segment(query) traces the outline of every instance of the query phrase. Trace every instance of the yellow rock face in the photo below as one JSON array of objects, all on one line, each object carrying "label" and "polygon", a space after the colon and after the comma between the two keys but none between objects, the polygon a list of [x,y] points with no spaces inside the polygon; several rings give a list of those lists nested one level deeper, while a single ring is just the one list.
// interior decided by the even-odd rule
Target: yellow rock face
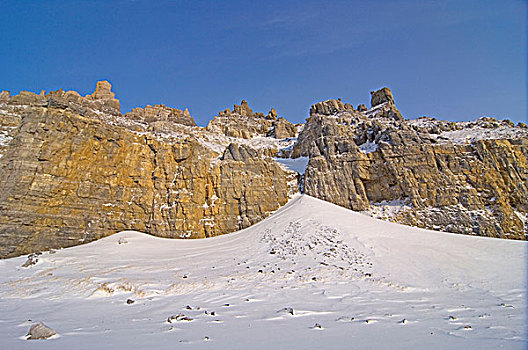
[{"label": "yellow rock face", "polygon": [[244,161],[222,160],[219,154],[204,146],[192,135],[158,138],[155,133],[138,131],[133,127],[117,126],[91,116],[81,116],[70,109],[9,106],[9,114],[3,114],[2,127],[9,131],[9,146],[2,148],[0,166],[0,257],[9,257],[39,250],[71,246],[90,241],[124,230],[136,230],[163,237],[184,238],[201,238],[232,232],[257,222],[288,201],[290,175],[269,158],[261,157]]},{"label": "yellow rock face", "polygon": [[197,127],[189,112],[158,105],[138,108],[123,116],[109,82],[99,82],[94,94],[83,97],[71,90],[37,94],[25,92],[12,97],[6,92],[0,93],[0,258],[86,243],[123,230],[136,230],[162,237],[179,238],[204,238],[232,232],[255,224],[286,203],[298,185],[296,173],[283,169],[272,158],[280,149],[293,157],[306,156],[310,158],[303,181],[305,193],[351,209],[373,213],[387,207],[401,207],[386,218],[401,223],[450,232],[515,239],[526,239],[528,210],[528,127],[486,117],[466,123],[443,122],[428,118],[412,121],[404,120],[394,103],[391,91],[386,88],[373,93],[373,106],[369,111],[362,105],[357,109],[339,100],[323,101],[312,106],[310,116],[294,147],[291,138],[297,135],[296,127],[282,118],[273,110],[267,115],[253,112],[246,101],[222,112],[204,128]]}]

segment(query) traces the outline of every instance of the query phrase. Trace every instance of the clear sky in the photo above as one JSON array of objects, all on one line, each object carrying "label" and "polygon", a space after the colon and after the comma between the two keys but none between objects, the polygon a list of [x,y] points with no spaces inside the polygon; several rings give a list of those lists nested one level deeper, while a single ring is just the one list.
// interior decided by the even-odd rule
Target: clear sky
[{"label": "clear sky", "polygon": [[160,103],[181,109],[188,108],[199,125],[204,125],[221,110],[246,99],[254,110],[265,112],[274,106],[280,115],[294,122],[302,122],[308,115],[310,105],[322,100],[339,97],[355,106],[360,103],[371,104],[369,91],[385,86],[392,88],[397,105],[405,117],[413,118],[426,115],[448,120],[470,120],[484,115],[526,122],[527,110],[527,2],[519,0],[434,1],[430,0],[402,1],[286,1],[141,1],[48,1],[0,0],[0,89],[17,93],[21,90],[75,90],[84,95],[93,91],[97,80],[109,79],[125,113],[134,107]]}]

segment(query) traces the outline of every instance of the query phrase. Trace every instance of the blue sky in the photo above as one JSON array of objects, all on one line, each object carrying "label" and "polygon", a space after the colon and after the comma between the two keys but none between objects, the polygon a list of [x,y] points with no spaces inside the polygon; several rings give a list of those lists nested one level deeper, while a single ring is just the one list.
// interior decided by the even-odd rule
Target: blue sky
[{"label": "blue sky", "polygon": [[522,0],[480,1],[284,1],[113,1],[9,1],[0,1],[0,90],[21,91],[77,90],[82,94],[92,93],[97,80],[107,79],[111,82],[125,113],[134,107],[160,103],[181,109],[188,108],[199,125],[204,125],[221,110],[246,99],[254,110],[265,112],[274,106],[279,114],[294,122],[302,122],[308,115],[310,105],[322,100],[339,97],[355,106],[370,102],[369,91],[385,86],[392,88],[398,108],[407,119],[426,115],[448,120],[470,120],[485,115],[525,122],[527,113],[527,38],[526,34],[527,2]]}]

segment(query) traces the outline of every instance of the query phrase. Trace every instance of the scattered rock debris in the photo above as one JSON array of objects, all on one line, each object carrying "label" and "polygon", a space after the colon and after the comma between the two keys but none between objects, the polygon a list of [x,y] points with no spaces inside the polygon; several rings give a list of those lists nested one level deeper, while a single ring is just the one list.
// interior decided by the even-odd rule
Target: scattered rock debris
[{"label": "scattered rock debris", "polygon": [[168,323],[172,323],[180,321],[185,321],[189,322],[193,320],[193,319],[181,313],[177,315],[173,315],[169,317],[168,317],[167,321]]}]

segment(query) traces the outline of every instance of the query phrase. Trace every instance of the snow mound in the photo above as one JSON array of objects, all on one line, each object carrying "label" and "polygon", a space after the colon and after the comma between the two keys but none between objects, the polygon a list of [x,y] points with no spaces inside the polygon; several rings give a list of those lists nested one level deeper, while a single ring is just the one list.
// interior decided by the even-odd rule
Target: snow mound
[{"label": "snow mound", "polygon": [[[41,254],[38,264],[23,268],[26,257],[0,260],[0,333],[2,348],[23,349],[31,347],[30,342],[21,339],[33,319],[52,324],[61,337],[39,345],[55,349],[130,348],[164,349],[169,344],[187,344],[195,348],[304,348],[348,349],[352,343],[359,348],[433,348],[523,349],[528,345],[526,326],[526,274],[527,242],[465,236],[424,230],[377,220],[304,195],[297,195],[284,207],[268,218],[245,230],[204,240],[169,240],[131,231],[123,232],[85,245]],[[387,207],[396,207],[403,203],[382,203]]]}]

